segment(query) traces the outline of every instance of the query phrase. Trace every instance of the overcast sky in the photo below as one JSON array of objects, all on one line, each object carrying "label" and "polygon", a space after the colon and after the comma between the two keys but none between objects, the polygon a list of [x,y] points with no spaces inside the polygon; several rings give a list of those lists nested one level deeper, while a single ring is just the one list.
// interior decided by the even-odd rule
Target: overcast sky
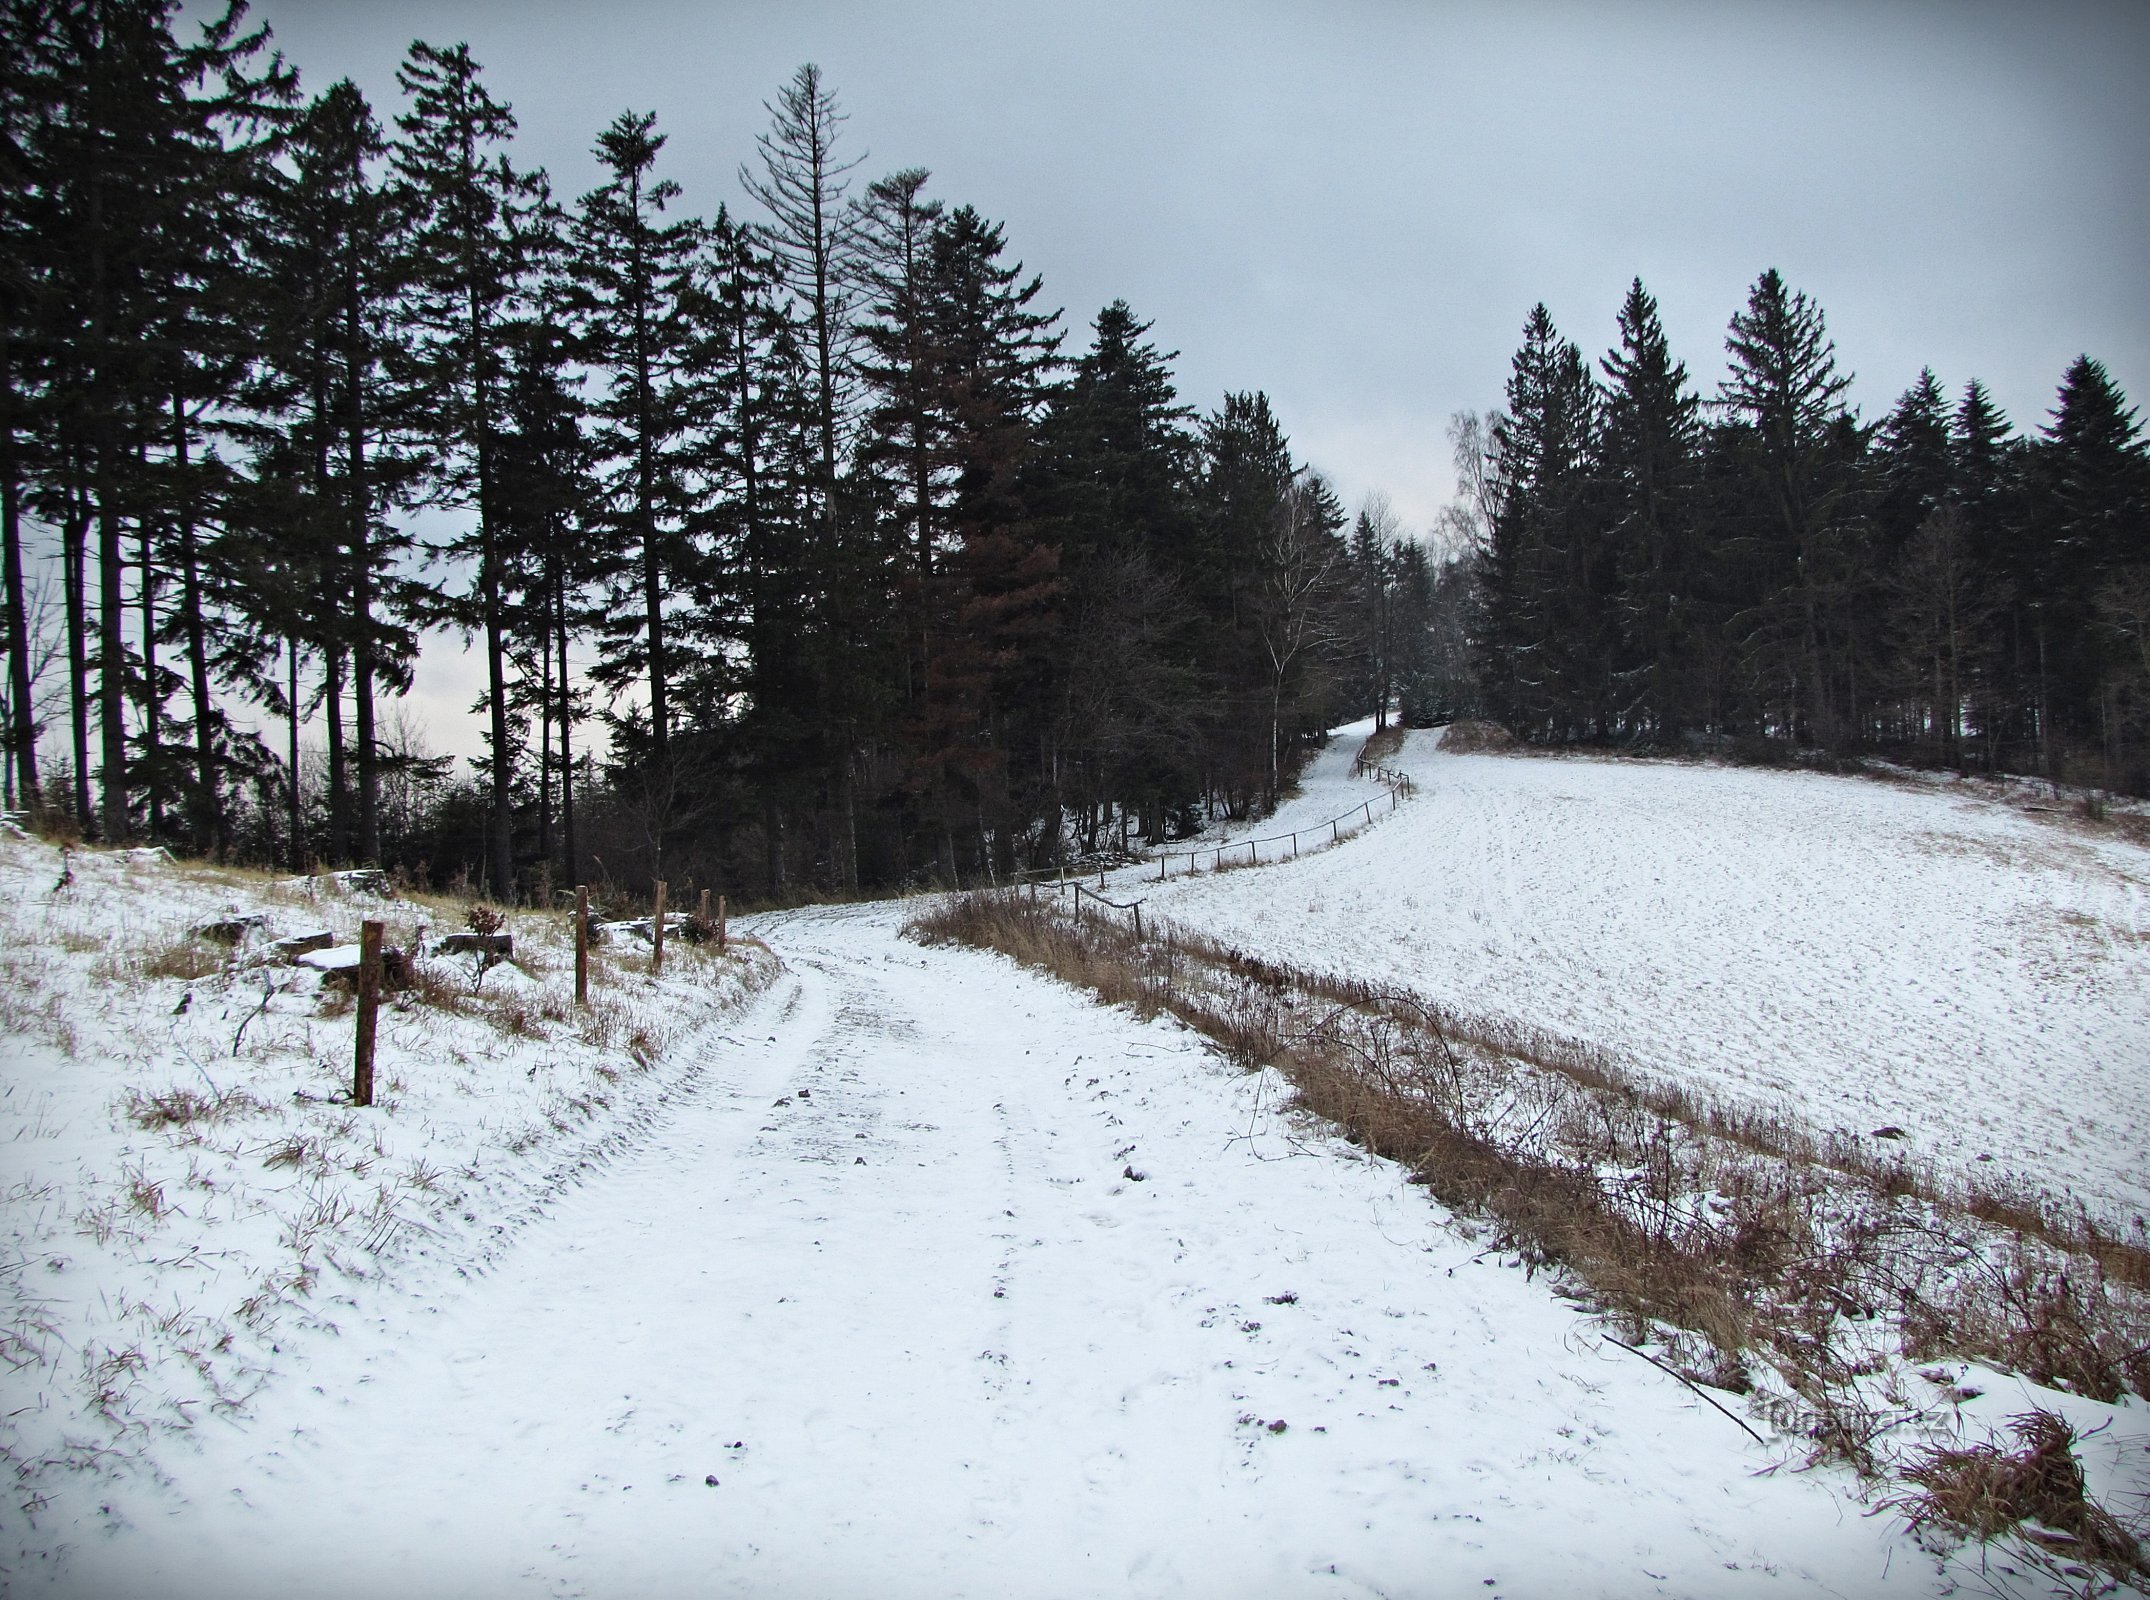
[{"label": "overcast sky", "polygon": [[776,90],[804,60],[818,62],[849,118],[844,135],[862,180],[903,166],[929,167],[934,194],[997,218],[1081,343],[1098,306],[1125,297],[1178,359],[1182,396],[1206,409],[1228,389],[1266,389],[1303,457],[1332,475],[1349,504],[1380,488],[1411,528],[1424,529],[1452,489],[1444,424],[1452,411],[1496,405],[1525,314],[1539,298],[1588,355],[1603,353],[1626,282],[1638,273],[1659,300],[1674,349],[1707,390],[1721,374],[1724,325],[1771,265],[1822,304],[1863,414],[1877,417],[1928,363],[1952,391],[1980,376],[2020,429],[2043,421],[2063,367],[2080,351],[2099,357],[2134,400],[2150,399],[2150,4],[1670,4],[861,4],[824,0],[747,5],[647,0],[257,0],[310,92],[348,74],[391,116],[395,65],[412,37],[468,44],[522,124],[517,152],[571,198],[596,182],[592,136],[622,109],[653,110],[670,141],[660,162],[698,213],[742,204],[737,174]]}]

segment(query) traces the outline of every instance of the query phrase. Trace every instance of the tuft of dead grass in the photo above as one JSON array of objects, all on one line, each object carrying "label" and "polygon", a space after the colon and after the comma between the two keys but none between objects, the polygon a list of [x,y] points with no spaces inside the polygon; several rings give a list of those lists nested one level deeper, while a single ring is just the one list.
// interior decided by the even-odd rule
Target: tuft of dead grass
[{"label": "tuft of dead grass", "polygon": [[1986,1542],[2013,1534],[2049,1552],[2097,1565],[2112,1574],[2150,1577],[2140,1540],[2108,1512],[2087,1497],[2084,1474],[2074,1452],[2076,1433],[2065,1419],[2040,1408],[2011,1418],[2010,1432],[2018,1448],[2009,1451],[1994,1443],[1931,1450],[1903,1475],[1917,1490],[1890,1500],[1916,1530],[1931,1526]]},{"label": "tuft of dead grass", "polygon": [[242,1088],[208,1094],[183,1086],[154,1091],[128,1090],[124,1102],[124,1114],[137,1126],[152,1132],[182,1130],[264,1112],[269,1108],[256,1096]]}]

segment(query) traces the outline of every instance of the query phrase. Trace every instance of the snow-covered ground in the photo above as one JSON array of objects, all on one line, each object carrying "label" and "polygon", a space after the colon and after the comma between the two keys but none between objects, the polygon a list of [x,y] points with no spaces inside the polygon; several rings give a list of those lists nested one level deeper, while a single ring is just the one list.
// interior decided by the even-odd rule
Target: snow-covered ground
[{"label": "snow-covered ground", "polygon": [[[635,1140],[700,1071],[692,1040],[773,981],[775,961],[751,947],[728,957],[681,949],[656,982],[633,949],[599,953],[590,1010],[575,1010],[565,918],[517,917],[517,962],[481,972],[471,957],[422,960],[422,990],[390,997],[380,1016],[374,1107],[351,1107],[352,1002],[269,948],[273,937],[309,933],[349,939],[362,917],[382,918],[396,947],[451,909],[174,864],[159,851],[61,853],[0,828],[0,1449],[8,1493],[0,1505],[0,1588],[113,1525],[193,1431],[246,1416],[306,1381],[310,1360],[391,1288],[481,1270],[558,1194]],[[199,922],[258,917],[234,949],[192,935]]]},{"label": "snow-covered ground", "polygon": [[1622,1595],[1928,1594],[1942,1589],[1932,1562],[1828,1473],[1759,1475],[1780,1457],[1445,1222],[1393,1168],[1275,1115],[1276,1083],[1230,1070],[1179,1027],[1105,1011],[993,955],[902,944],[894,907],[793,913],[762,925],[790,978],[704,1050],[700,1091],[674,1102],[645,1146],[562,1198],[485,1277],[373,1301],[244,1423],[209,1420],[167,1461],[170,1483],[123,1506],[124,1531],[79,1530],[64,1589],[77,1593],[185,1595]]},{"label": "snow-covered ground", "polygon": [[[346,933],[360,910],[131,856],[78,856],[75,884],[55,893],[52,851],[0,843],[14,997],[0,1049],[0,1210],[15,1308],[45,1319],[37,1361],[0,1369],[11,1444],[64,1460],[13,1497],[0,1578],[10,1592],[82,1595],[1926,1595],[1958,1583],[1835,1470],[1797,1472],[1798,1441],[1765,1444],[1496,1253],[1387,1165],[1279,1109],[1279,1079],[1234,1071],[1180,1027],[1104,1009],[995,955],[905,942],[899,904],[825,908],[756,921],[782,964],[608,971],[611,1024],[560,1015],[561,949],[530,919],[531,968],[458,1011],[395,1012],[383,1107],[337,1108],[349,1024],[306,983],[276,992],[245,1041],[231,1036],[262,980],[253,964],[186,979],[169,930],[232,903]],[[1856,1129],[1895,1121],[1927,1152],[1980,1172],[1978,1153],[2103,1205],[2141,1206],[2146,1169],[2144,851],[1930,788],[1672,765],[1443,755],[1420,734],[1397,757],[1421,788],[1394,811],[1349,770],[1364,728],[1334,739],[1281,813],[1238,837],[1312,828],[1374,796],[1374,820],[1353,839],[1256,872],[1113,875],[1114,893],[1294,963],[1350,969],[1605,1044],[1650,1069]],[[2095,1490],[2143,1487],[2141,1407],[2097,1407],[1980,1371],[1972,1424],[2044,1404],[2078,1421]],[[138,1108],[182,1088],[251,1098],[176,1129]],[[111,1414],[84,1407],[82,1374],[139,1349]]]},{"label": "snow-covered ground", "polygon": [[[1419,792],[1353,842],[1261,871],[1172,877],[1122,871],[1112,893],[1142,893],[1147,916],[1162,915],[1276,959],[1398,983],[1468,1012],[1505,1016],[1607,1047],[1639,1068],[1742,1100],[1786,1106],[1810,1124],[1864,1135],[1894,1124],[1915,1152],[1989,1184],[2008,1174],[2081,1201],[2124,1226],[2150,1212],[2150,848],[1984,797],[1972,785],[1868,779],[1663,762],[1441,753],[1437,732],[1413,732],[1390,764],[1412,774]],[[1285,813],[1248,831],[1271,833],[1318,822],[1380,791],[1349,773],[1368,724],[1342,730],[1309,769]]]}]

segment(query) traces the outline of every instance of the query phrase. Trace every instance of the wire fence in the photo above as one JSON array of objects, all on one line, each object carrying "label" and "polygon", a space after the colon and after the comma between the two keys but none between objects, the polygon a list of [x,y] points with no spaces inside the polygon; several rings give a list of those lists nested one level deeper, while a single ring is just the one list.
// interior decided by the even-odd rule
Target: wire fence
[{"label": "wire fence", "polygon": [[[1161,852],[1149,858],[1094,868],[1098,889],[1091,889],[1083,882],[1088,870],[1070,871],[1065,865],[1040,869],[1021,875],[1034,886],[1042,882],[1061,894],[1072,890],[1078,914],[1085,898],[1117,910],[1134,912],[1139,933],[1139,901],[1127,904],[1111,901],[1102,894],[1109,872],[1156,863],[1159,883],[1169,880],[1175,862],[1186,862],[1185,875],[1199,871],[1206,860],[1211,871],[1294,859],[1301,853],[1302,841],[1312,841],[1312,848],[1336,844],[1373,822],[1379,801],[1372,798],[1331,818],[1290,832]],[[1363,759],[1354,763],[1352,776],[1382,782],[1389,802],[1381,814],[1395,811],[1403,799],[1415,796],[1416,785],[1408,774]]]}]

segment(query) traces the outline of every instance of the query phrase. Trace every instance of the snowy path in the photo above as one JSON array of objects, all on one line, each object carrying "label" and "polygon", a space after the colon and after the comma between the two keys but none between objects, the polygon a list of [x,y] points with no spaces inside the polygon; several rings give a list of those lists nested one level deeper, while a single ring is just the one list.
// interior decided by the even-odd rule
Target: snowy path
[{"label": "snowy path", "polygon": [[562,1198],[482,1280],[368,1309],[236,1426],[205,1424],[167,1489],[128,1497],[125,1530],[81,1530],[61,1591],[109,1595],[1509,1595],[1925,1594],[1939,1589],[1930,1563],[1826,1474],[1753,1476],[1771,1457],[1673,1381],[1614,1348],[1523,1273],[1478,1255],[1395,1170],[1266,1114],[1275,1085],[1225,1069],[1176,1026],[1139,1024],[989,956],[906,945],[892,907],[795,913],[763,928],[794,974],[719,1047],[701,1087],[644,1146]]}]

